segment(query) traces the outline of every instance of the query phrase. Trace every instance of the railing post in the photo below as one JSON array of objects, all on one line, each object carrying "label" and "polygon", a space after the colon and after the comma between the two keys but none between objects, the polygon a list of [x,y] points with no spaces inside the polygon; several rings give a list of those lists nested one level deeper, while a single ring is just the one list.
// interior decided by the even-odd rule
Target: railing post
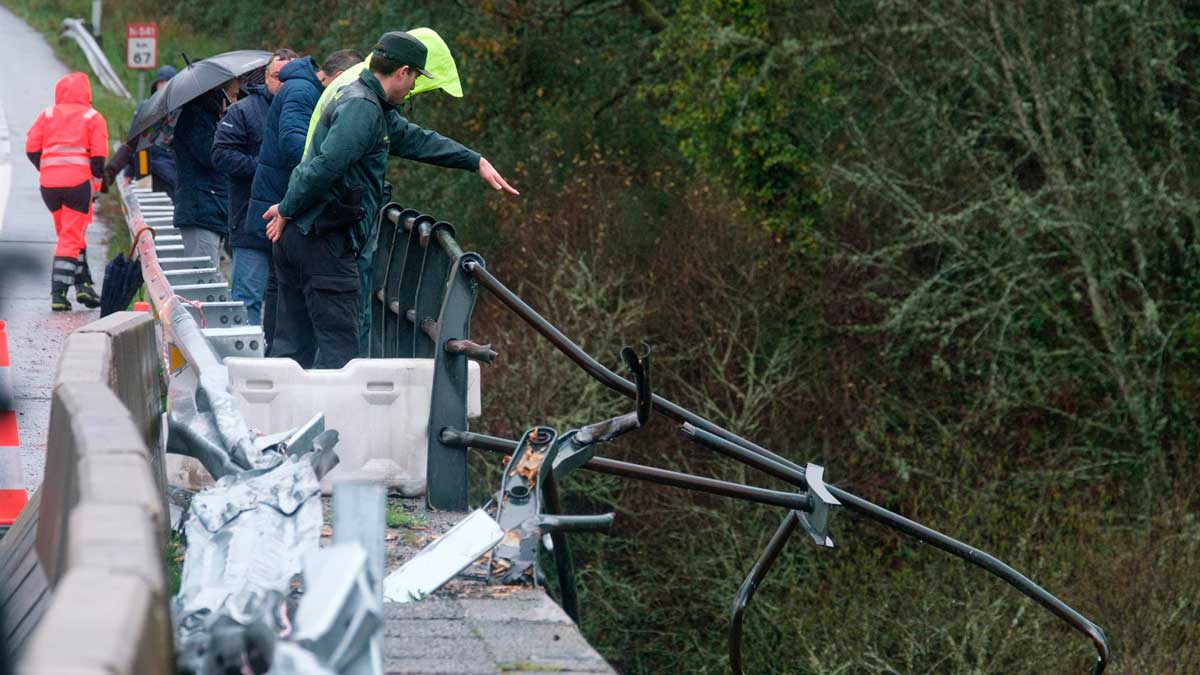
[{"label": "railing post", "polygon": [[[403,260],[395,261],[395,247],[397,231],[404,231],[397,223],[403,222],[398,218],[394,220],[390,216],[390,210],[400,210],[399,204],[390,203],[380,210],[379,229],[377,236],[378,243],[373,262],[373,270],[368,290],[371,317],[368,356],[379,359],[384,356],[383,348],[384,330],[389,314],[386,291],[389,272],[394,264],[403,265]],[[399,250],[402,257],[403,248]]]},{"label": "railing post", "polygon": [[442,306],[449,275],[458,258],[453,252],[444,248],[438,240],[438,233],[443,230],[454,236],[454,227],[447,222],[438,222],[427,230],[423,229],[419,232],[421,244],[424,248],[424,253],[414,307],[416,311],[413,332],[413,357],[426,358],[434,357],[435,341],[420,327],[424,320],[437,318],[436,314]]},{"label": "railing post", "polygon": [[[452,354],[446,348],[447,341],[468,339],[470,335],[470,318],[477,294],[477,284],[464,265],[469,262],[482,267],[485,261],[477,253],[466,253],[456,257],[450,268],[438,318],[439,329],[433,355],[435,359],[428,430],[427,463],[427,499],[430,506],[438,509],[463,511],[467,509],[468,487],[467,452],[444,443],[441,436],[442,429],[467,430],[467,396],[468,358],[462,354]],[[436,242],[429,247],[441,249]]]},{"label": "railing post", "polygon": [[415,215],[411,227],[406,223],[407,215],[405,221],[401,221],[400,228],[408,228],[407,239],[403,255],[403,263],[396,278],[389,277],[389,288],[394,289],[389,295],[389,310],[394,304],[396,312],[385,332],[385,355],[391,358],[413,358],[414,324],[410,323],[407,317],[408,310],[414,309],[417,291],[420,279],[423,255],[420,232],[431,227],[435,219],[427,215]]}]

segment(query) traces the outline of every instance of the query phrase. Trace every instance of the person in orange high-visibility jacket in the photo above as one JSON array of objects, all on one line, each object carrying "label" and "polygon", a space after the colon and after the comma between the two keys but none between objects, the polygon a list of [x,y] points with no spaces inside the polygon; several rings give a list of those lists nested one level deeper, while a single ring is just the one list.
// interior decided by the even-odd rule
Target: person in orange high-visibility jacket
[{"label": "person in orange high-visibility jacket", "polygon": [[54,105],[41,112],[27,134],[25,151],[30,160],[38,168],[42,199],[52,214],[57,237],[51,283],[52,310],[65,311],[72,309],[67,294],[73,282],[76,289],[76,300],[87,307],[99,307],[99,298],[94,290],[86,255],[86,230],[92,219],[93,180],[103,176],[108,141],[106,121],[91,105],[91,89],[88,76],[80,71],[63,76],[56,84]]}]

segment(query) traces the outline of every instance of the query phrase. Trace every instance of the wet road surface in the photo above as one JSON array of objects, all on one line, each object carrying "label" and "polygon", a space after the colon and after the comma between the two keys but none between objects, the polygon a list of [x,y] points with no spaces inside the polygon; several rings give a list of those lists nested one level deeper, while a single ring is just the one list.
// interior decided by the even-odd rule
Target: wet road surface
[{"label": "wet road surface", "polygon": [[[30,491],[40,484],[43,471],[52,387],[65,336],[75,329],[99,317],[99,310],[88,310],[79,305],[74,312],[55,313],[50,310],[49,289],[55,236],[52,220],[41,200],[37,172],[24,155],[25,134],[40,111],[52,104],[54,83],[69,71],[56,58],[42,36],[4,8],[0,7],[0,107],[2,111],[0,155],[0,207],[4,208],[0,224],[0,320],[6,321],[25,484]],[[108,227],[98,221],[87,231],[89,261],[97,288],[101,288]]]}]

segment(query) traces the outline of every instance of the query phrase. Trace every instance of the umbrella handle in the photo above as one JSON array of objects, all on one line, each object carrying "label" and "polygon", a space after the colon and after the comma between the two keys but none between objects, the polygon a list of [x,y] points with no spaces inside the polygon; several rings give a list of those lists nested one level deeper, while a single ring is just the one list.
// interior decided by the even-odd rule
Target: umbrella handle
[{"label": "umbrella handle", "polygon": [[133,255],[136,249],[142,235],[149,231],[152,239],[156,237],[155,231],[149,226],[143,226],[135,233],[128,257],[131,261],[133,259]]}]

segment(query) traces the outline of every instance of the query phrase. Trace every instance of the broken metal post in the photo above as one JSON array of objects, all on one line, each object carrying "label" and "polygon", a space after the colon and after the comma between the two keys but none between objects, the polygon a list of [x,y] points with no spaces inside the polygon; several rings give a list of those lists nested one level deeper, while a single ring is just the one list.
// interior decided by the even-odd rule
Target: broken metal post
[{"label": "broken metal post", "polygon": [[[565,612],[576,624],[580,624],[580,611],[573,556],[566,532],[551,529],[548,532],[553,546],[552,551],[559,580],[561,604]],[[549,516],[560,514],[562,510],[554,471],[546,473],[546,478],[541,486],[545,510]]]},{"label": "broken metal post", "polygon": [[434,592],[493,548],[504,537],[504,532],[484,509],[478,509],[465,518],[397,570],[385,578],[384,589],[387,602],[404,603],[419,600]]},{"label": "broken metal post", "polygon": [[335,482],[332,501],[333,521],[333,544],[358,543],[366,553],[368,575],[374,594],[383,602],[383,579],[385,568],[384,538],[386,525],[386,492],[383,483],[364,477],[351,477]]},{"label": "broken metal post", "polygon": [[426,318],[420,321],[420,330],[433,341],[436,343],[438,339],[438,323],[434,320],[430,318]]},{"label": "broken metal post", "polygon": [[472,360],[488,364],[492,364],[498,356],[498,353],[494,350],[490,344],[479,344],[470,340],[462,339],[452,339],[445,342],[445,350],[448,354],[455,355],[462,355]]},{"label": "broken metal post", "polygon": [[[382,647],[384,623],[383,608],[369,580],[367,553],[354,542],[332,546],[306,556],[304,562],[305,594],[299,605],[295,620],[294,642],[310,651],[329,672],[345,675],[380,675],[384,672]],[[295,675],[315,675],[321,671],[296,669]]]},{"label": "broken metal post", "polygon": [[746,608],[799,523],[799,514],[795,511],[791,511],[786,516],[739,589],[732,604],[729,637],[730,664],[733,675],[743,675],[741,654],[743,619]]}]

